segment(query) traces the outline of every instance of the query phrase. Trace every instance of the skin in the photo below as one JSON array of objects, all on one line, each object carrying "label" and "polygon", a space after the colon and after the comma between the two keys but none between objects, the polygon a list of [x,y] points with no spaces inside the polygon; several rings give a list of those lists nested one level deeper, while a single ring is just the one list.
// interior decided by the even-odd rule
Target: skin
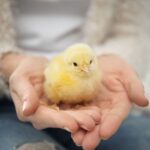
[{"label": "skin", "polygon": [[[146,98],[144,95],[144,90],[142,85],[136,74],[133,70],[132,67],[127,64],[124,60],[117,56],[113,55],[105,55],[100,57],[99,58],[99,63],[100,67],[102,70],[104,78],[103,78],[99,93],[96,100],[95,101],[91,103],[91,105],[95,105],[97,104],[101,110],[101,122],[97,125],[96,126],[93,131],[88,132],[82,129],[74,134],[72,136],[75,142],[76,143],[83,146],[84,150],[91,150],[95,148],[99,143],[102,139],[105,140],[110,138],[117,130],[121,124],[125,119],[128,115],[132,106],[133,102],[140,106],[146,106],[148,103]],[[91,139],[95,139],[93,140],[91,142]]]},{"label": "skin", "polygon": [[72,137],[75,143],[82,146],[84,150],[93,150],[99,143],[103,139],[105,140],[111,137],[117,130],[121,124],[125,119],[130,111],[133,103],[143,107],[148,105],[148,101],[144,95],[144,91],[143,86],[131,66],[126,63],[123,59],[115,55],[104,55],[99,57],[99,65],[103,75],[102,83],[98,86],[100,86],[99,92],[96,99],[91,103],[87,106],[84,106],[76,108],[69,108],[66,110],[62,110],[58,111],[50,108],[46,104],[40,103],[47,101],[43,96],[43,72],[46,64],[48,60],[42,57],[26,56],[22,55],[10,54],[6,56],[2,63],[4,63],[2,70],[5,75],[9,80],[10,88],[10,92],[14,102],[16,109],[17,114],[19,119],[23,121],[28,121],[32,123],[35,128],[40,129],[51,127],[63,128],[71,132]]},{"label": "skin", "polygon": [[[98,121],[100,120],[100,116],[99,109],[96,109],[92,107],[86,110],[74,110],[70,109],[70,110],[59,111],[52,109],[48,108],[50,107],[44,102],[48,101],[43,97],[43,86],[44,78],[43,73],[46,65],[48,61],[46,58],[40,57],[26,56],[13,54],[9,54],[3,61],[2,64],[4,64],[2,70],[5,75],[9,80],[9,86],[11,95],[15,105],[18,118],[22,121],[28,121],[32,123],[34,127],[38,129],[42,129],[50,127],[61,128],[65,129],[71,132],[72,133],[76,132],[79,128],[79,126],[81,126],[85,129],[90,131],[91,130],[95,127],[95,120]],[[68,111],[71,112],[68,116]]]}]

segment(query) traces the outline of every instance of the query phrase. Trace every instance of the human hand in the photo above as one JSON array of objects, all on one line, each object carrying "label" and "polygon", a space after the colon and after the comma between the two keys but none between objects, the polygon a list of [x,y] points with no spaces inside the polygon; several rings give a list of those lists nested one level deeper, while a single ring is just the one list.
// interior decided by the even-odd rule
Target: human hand
[{"label": "human hand", "polygon": [[95,148],[99,143],[102,139],[105,140],[111,137],[117,130],[121,124],[125,119],[128,115],[132,106],[132,102],[140,106],[144,106],[148,105],[148,101],[144,95],[144,89],[141,82],[140,81],[130,65],[127,64],[124,60],[119,57],[115,55],[104,55],[99,57],[99,61],[100,69],[102,70],[102,74],[103,76],[102,81],[99,86],[100,86],[98,96],[97,94],[97,99],[96,99],[89,105],[93,105],[98,106],[101,111],[101,120],[99,124],[92,130],[94,131],[89,131],[89,132],[82,129],[77,131],[76,133],[72,134],[72,138],[73,138],[75,143],[82,146],[84,150],[90,150],[95,149]]},{"label": "human hand", "polygon": [[61,128],[68,130],[72,133],[73,133],[78,130],[79,126],[85,130],[89,131],[93,129],[94,128],[96,123],[94,123],[100,121],[100,115],[97,109],[93,108],[81,110],[70,109],[57,111],[53,109],[48,106],[47,99],[44,97],[43,86],[44,79],[43,74],[45,67],[48,61],[46,58],[40,57],[31,57],[27,56],[29,57],[24,58],[16,68],[10,76],[10,84],[9,82],[10,88],[10,92],[14,102],[16,109],[18,117],[21,121],[28,121],[32,123],[34,127],[38,129],[42,129],[50,127]]}]

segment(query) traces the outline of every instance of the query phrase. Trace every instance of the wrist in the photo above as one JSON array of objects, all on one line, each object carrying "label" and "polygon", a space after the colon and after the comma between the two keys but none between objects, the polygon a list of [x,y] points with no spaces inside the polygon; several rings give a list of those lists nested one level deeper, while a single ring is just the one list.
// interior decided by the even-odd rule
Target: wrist
[{"label": "wrist", "polygon": [[9,78],[12,73],[22,61],[23,60],[27,57],[26,56],[22,54],[18,53],[9,52],[5,54],[4,54],[1,59],[0,62],[0,73],[4,75],[6,79],[10,79]]}]

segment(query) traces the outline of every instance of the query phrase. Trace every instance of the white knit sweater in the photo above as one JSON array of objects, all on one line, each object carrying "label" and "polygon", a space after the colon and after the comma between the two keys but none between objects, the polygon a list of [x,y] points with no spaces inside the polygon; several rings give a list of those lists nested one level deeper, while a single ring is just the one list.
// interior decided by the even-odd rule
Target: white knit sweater
[{"label": "white knit sweater", "polygon": [[85,39],[96,49],[99,54],[108,53],[117,53],[128,61],[136,70],[140,77],[143,82],[145,89],[145,95],[150,99],[150,21],[149,17],[150,11],[149,7],[150,5],[150,0],[94,0],[91,6],[87,20],[85,30]]},{"label": "white knit sweater", "polygon": [[[149,51],[150,46],[149,42],[150,36],[150,20],[148,15],[150,14],[149,5],[150,7],[150,0],[92,0],[91,5],[88,12],[87,17],[85,24],[83,28],[84,34],[84,40],[92,46],[99,54],[108,53],[115,53],[120,55],[126,59],[137,71],[143,81],[145,85],[145,88],[148,95],[150,92],[150,58],[149,60],[150,54],[150,49]],[[4,52],[6,50],[12,50],[12,51],[16,49],[15,31],[13,27],[13,20],[11,8],[10,0],[1,0],[0,3],[0,52]],[[1,79],[0,84],[0,90],[4,89],[4,83]]]}]

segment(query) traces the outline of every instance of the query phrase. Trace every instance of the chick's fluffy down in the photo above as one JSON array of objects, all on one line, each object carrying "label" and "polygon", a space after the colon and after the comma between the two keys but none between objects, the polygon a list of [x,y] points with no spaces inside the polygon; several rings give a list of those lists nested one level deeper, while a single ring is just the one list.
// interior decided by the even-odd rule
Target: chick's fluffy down
[{"label": "chick's fluffy down", "polygon": [[[73,67],[71,65],[67,65],[64,59],[64,55],[62,54],[52,59],[52,60],[48,65],[45,70],[45,81],[44,86],[45,92],[49,100],[54,103],[57,104],[61,102],[69,104],[78,104],[78,103],[91,101],[96,95],[98,87],[98,84],[100,80],[100,73],[98,67],[94,70],[93,70],[91,74],[86,76],[82,75],[79,73],[74,72],[71,70],[67,68],[69,67]],[[82,47],[79,45],[78,45],[78,46]]]}]

